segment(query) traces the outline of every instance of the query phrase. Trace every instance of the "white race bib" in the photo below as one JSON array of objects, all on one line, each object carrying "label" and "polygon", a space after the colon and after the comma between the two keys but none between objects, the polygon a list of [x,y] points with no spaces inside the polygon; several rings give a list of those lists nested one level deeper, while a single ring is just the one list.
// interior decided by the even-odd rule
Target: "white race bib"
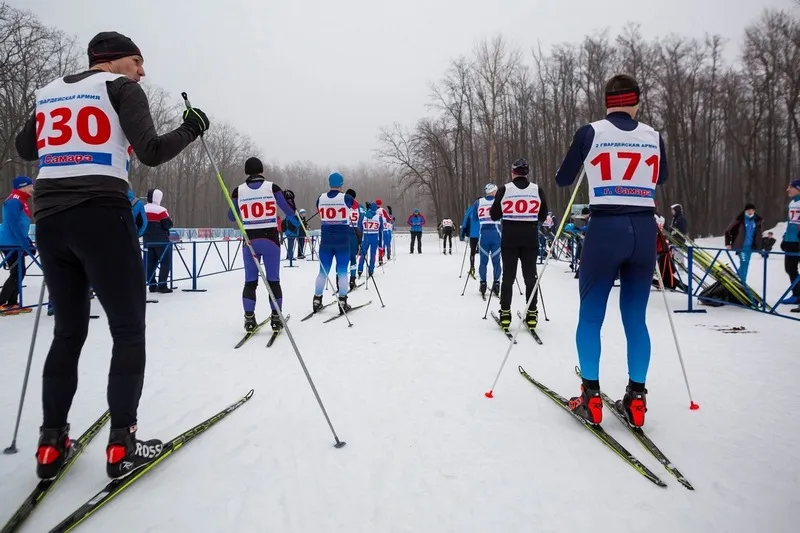
[{"label": "white race bib", "polygon": [[517,188],[512,181],[505,185],[505,193],[501,202],[502,208],[502,219],[514,221],[533,222],[538,221],[538,213],[541,206],[541,201],[538,192],[538,185],[531,183],[524,189]]},{"label": "white race bib", "polygon": [[252,229],[277,228],[277,203],[274,195],[272,182],[264,181],[258,189],[251,189],[246,182],[237,188],[239,212],[242,222],[246,229]]},{"label": "white race bib", "polygon": [[789,203],[788,218],[788,223],[795,225],[800,225],[800,200],[794,200]]},{"label": "white race bib", "polygon": [[318,203],[318,209],[320,220],[322,225],[350,225],[351,209],[346,206],[345,199],[345,194],[339,191],[338,194],[332,198],[329,198],[327,193],[322,194],[319,198]]}]

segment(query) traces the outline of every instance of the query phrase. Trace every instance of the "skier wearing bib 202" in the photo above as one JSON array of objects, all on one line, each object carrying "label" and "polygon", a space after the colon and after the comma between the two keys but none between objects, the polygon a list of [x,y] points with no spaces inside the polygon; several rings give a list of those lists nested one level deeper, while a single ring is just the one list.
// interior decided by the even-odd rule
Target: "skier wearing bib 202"
[{"label": "skier wearing bib 202", "polygon": [[350,239],[349,273],[350,277],[349,286],[350,290],[354,289],[356,285],[357,259],[359,254],[359,250],[362,240],[361,220],[363,216],[359,209],[359,203],[355,201],[356,195],[356,191],[352,189],[348,189],[345,194],[351,196],[354,200],[352,207],[349,212],[349,224],[351,228]]},{"label": "skier wearing bib 202", "polygon": [[320,270],[315,282],[315,293],[312,304],[313,311],[317,312],[323,307],[322,296],[325,286],[327,275],[330,271],[334,258],[336,262],[336,274],[338,286],[338,302],[341,314],[350,310],[350,306],[347,302],[348,278],[348,264],[350,259],[351,239],[351,222],[352,211],[355,201],[353,197],[340,191],[344,184],[344,177],[337,172],[333,172],[328,178],[330,191],[321,195],[317,201],[317,207],[320,218],[321,228],[321,240],[319,250]]},{"label": "skier wearing bib 202", "polygon": [[[527,159],[518,159],[513,163],[511,171],[513,180],[497,189],[490,211],[490,216],[493,221],[502,221],[501,252],[503,273],[500,300],[500,325],[507,332],[511,322],[511,304],[518,263],[520,262],[526,290],[526,301],[530,299],[538,276],[536,264],[538,256],[538,216],[540,212],[547,212],[547,204],[543,190],[539,186],[528,179],[529,169]],[[537,296],[534,296],[530,308],[526,310],[526,324],[529,329],[534,329],[538,324]]]},{"label": "skier wearing bib 202", "polygon": [[[266,278],[278,304],[278,308],[282,310],[282,289],[280,283],[280,262],[281,250],[277,220],[277,210],[278,206],[286,215],[286,222],[299,228],[299,222],[294,214],[296,210],[293,195],[283,191],[278,185],[266,180],[263,175],[263,164],[258,158],[252,157],[245,162],[246,181],[232,190],[230,195],[255,253],[255,258],[249,247],[245,246],[242,250],[245,280],[242,296],[244,315],[244,327],[246,331],[253,331],[259,324],[255,316],[256,296],[259,274],[257,263],[263,261]],[[270,299],[272,329],[276,331],[282,327],[278,312]],[[227,217],[233,222],[234,216],[229,208]]]},{"label": "skier wearing bib 202", "polygon": [[479,290],[483,296],[487,289],[487,277],[488,263],[491,258],[493,273],[493,279],[492,292],[498,297],[500,296],[501,260],[501,223],[491,219],[491,209],[498,189],[496,185],[490,183],[485,186],[486,196],[476,200],[474,207],[478,215],[480,227],[480,235],[478,245],[480,256],[479,271],[480,283]]},{"label": "skier wearing bib 202", "polygon": [[16,138],[16,148],[21,159],[40,162],[34,198],[37,244],[55,316],[54,336],[43,370],[43,416],[37,454],[37,475],[44,479],[54,478],[73,451],[67,419],[78,382],[78,361],[87,336],[90,316],[90,283],[107,315],[113,343],[107,393],[111,422],[106,471],[111,478],[125,477],[153,461],[162,448],[161,440],[142,441],[136,438],[138,406],[144,380],[145,360],[145,304],[144,271],[140,248],[127,194],[131,151],[143,165],[157,166],[173,158],[210,127],[207,117],[197,108],[184,111],[182,124],[173,131],[159,136],[155,130],[146,95],[138,82],[144,75],[142,54],[131,39],[114,31],[97,34],[88,45],[89,70],[57,79],[35,92],[35,111]]},{"label": "skier wearing bib 202", "polygon": [[480,235],[480,224],[478,214],[477,203],[481,197],[478,197],[473,204],[469,206],[463,218],[459,237],[462,242],[467,236],[469,237],[470,253],[470,267],[467,275],[475,277],[475,270],[474,259],[478,249],[478,243]]},{"label": "skier wearing bib 202", "polygon": [[363,272],[366,255],[369,253],[368,277],[372,276],[374,272],[376,253],[378,249],[383,246],[383,238],[384,224],[383,210],[375,204],[371,204],[367,201],[365,215],[360,222],[360,228],[363,233],[363,237],[360,257],[358,267],[358,275],[360,279]]},{"label": "skier wearing bib 202", "polygon": [[646,406],[645,382],[650,359],[651,347],[646,321],[646,312],[656,260],[657,226],[654,216],[656,187],[668,179],[666,152],[660,134],[649,126],[635,120],[638,109],[640,91],[637,82],[628,75],[615,75],[605,86],[607,117],[579,128],[556,176],[557,184],[562,187],[570,186],[584,167],[588,183],[591,217],[583,244],[579,274],[580,307],[576,341],[582,379],[581,395],[570,399],[570,409],[595,424],[601,423],[603,405],[600,397],[599,366],[601,351],[601,331],[610,291],[618,273],[620,281],[620,312],[627,340],[627,356],[629,380],[624,397],[617,403],[632,426],[644,425]]}]

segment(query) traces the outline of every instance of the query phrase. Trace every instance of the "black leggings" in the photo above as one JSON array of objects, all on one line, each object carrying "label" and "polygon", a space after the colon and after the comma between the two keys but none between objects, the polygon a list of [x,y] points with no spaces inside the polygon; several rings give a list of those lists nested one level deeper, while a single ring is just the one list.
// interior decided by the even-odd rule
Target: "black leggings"
[{"label": "black leggings", "polygon": [[447,243],[449,239],[449,246],[451,250],[452,248],[452,240],[453,234],[452,229],[445,229],[443,232],[443,248],[445,248],[447,244]]},{"label": "black leggings", "polygon": [[54,337],[43,368],[43,428],[59,428],[65,426],[78,382],[78,362],[88,331],[90,308],[89,288],[90,284],[107,315],[113,343],[107,394],[112,429],[124,428],[136,423],[138,406],[142,390],[145,365],[145,297],[144,272],[137,234],[130,209],[111,207],[88,207],[78,206],[49,216],[37,221],[37,243],[55,317]]},{"label": "black leggings", "polygon": [[[521,264],[523,277],[526,288],[526,302],[530,298],[538,276],[537,267],[538,247],[536,245],[527,247],[501,247],[502,268],[503,270],[500,303],[501,310],[510,310],[517,270],[517,266],[518,260]],[[537,309],[537,297],[534,297],[530,307],[531,311]]]},{"label": "black leggings", "polygon": [[[785,266],[785,270],[790,279],[790,283],[793,283],[796,277],[800,274],[798,271],[800,268],[800,256],[792,256],[786,255],[784,260]],[[800,252],[800,243],[787,242],[783,244],[784,251],[788,253],[795,252]],[[794,287],[792,292],[794,296],[798,298],[798,303],[800,303],[800,281]]]},{"label": "black leggings", "polygon": [[474,271],[474,264],[475,256],[478,250],[478,246],[479,238],[469,238],[470,248],[470,269]]},{"label": "black leggings", "polygon": [[[3,285],[2,290],[0,290],[0,305],[15,305],[19,304],[19,288],[21,279],[25,277],[24,257],[25,253],[16,249],[14,250],[6,250],[5,256],[6,260],[5,266],[9,268],[9,276]],[[24,259],[22,265],[18,264],[18,260],[21,256]],[[21,277],[20,276],[20,266],[22,266]]]}]

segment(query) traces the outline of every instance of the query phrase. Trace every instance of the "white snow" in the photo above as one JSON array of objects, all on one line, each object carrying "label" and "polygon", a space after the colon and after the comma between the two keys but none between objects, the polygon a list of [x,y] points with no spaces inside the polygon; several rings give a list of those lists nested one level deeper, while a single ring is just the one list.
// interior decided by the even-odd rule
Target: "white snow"
[{"label": "white snow", "polygon": [[[425,237],[423,255],[408,254],[408,236],[397,236],[397,258],[375,276],[386,306],[382,309],[373,287],[353,292],[350,303],[374,302],[351,315],[352,329],[342,319],[323,325],[321,316],[299,322],[309,310],[318,263],[301,261],[298,268],[282,268],[286,312],[293,314],[289,324],[338,433],[348,445],[338,450],[285,334],[268,350],[263,332],[237,351],[232,348],[242,335],[242,270],[201,279],[208,292],[158,295],[160,303],[148,305],[148,367],[140,409],[140,437],[168,439],[255,389],[252,400],[146,475],[80,526],[78,531],[347,533],[542,532],[795,532],[800,495],[799,356],[800,323],[732,307],[712,308],[705,314],[673,314],[698,411],[691,411],[660,292],[652,292],[648,318],[654,348],[649,377],[647,432],[697,489],[686,491],[607,411],[604,427],[669,485],[660,489],[641,476],[518,374],[517,364],[565,397],[578,393],[574,336],[578,306],[577,283],[565,263],[551,262],[542,285],[549,321],[540,321],[541,348],[522,330],[491,400],[485,397],[508,345],[491,318],[482,321],[485,305],[477,293],[477,283],[458,278],[464,244],[450,256],[438,255],[435,235]],[[0,525],[35,485],[34,455],[40,420],[41,369],[52,336],[53,318],[42,317],[16,455],[0,456]],[[45,532],[104,486],[105,428],[24,526],[24,532]],[[104,410],[111,339],[98,301],[91,306],[102,318],[92,321],[80,365],[80,385],[70,413],[74,438]],[[3,370],[0,379],[0,448],[10,443],[34,318],[34,314],[0,318]],[[616,288],[611,297],[603,333],[602,383],[611,397],[620,397],[627,382],[625,348]],[[41,277],[27,277],[27,300],[37,297]],[[258,317],[267,317],[266,292],[259,286]],[[667,293],[672,308],[686,308],[685,295]],[[768,261],[771,279],[782,275],[782,261]],[[714,327],[746,326],[748,333],[725,334]],[[513,309],[522,309],[522,297],[515,291]]]}]

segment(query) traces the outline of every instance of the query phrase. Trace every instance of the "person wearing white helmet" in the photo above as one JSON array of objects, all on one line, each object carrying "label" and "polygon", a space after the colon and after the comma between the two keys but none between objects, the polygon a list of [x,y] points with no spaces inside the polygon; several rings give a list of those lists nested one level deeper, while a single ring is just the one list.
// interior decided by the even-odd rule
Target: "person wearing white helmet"
[{"label": "person wearing white helmet", "polygon": [[476,200],[471,208],[477,213],[480,229],[477,248],[480,254],[479,271],[480,284],[479,290],[484,299],[487,288],[487,277],[488,263],[491,258],[493,271],[493,280],[492,291],[498,299],[500,295],[501,259],[500,255],[501,245],[501,222],[492,220],[491,215],[491,207],[494,202],[497,186],[492,183],[487,183],[484,188],[485,196]]}]

